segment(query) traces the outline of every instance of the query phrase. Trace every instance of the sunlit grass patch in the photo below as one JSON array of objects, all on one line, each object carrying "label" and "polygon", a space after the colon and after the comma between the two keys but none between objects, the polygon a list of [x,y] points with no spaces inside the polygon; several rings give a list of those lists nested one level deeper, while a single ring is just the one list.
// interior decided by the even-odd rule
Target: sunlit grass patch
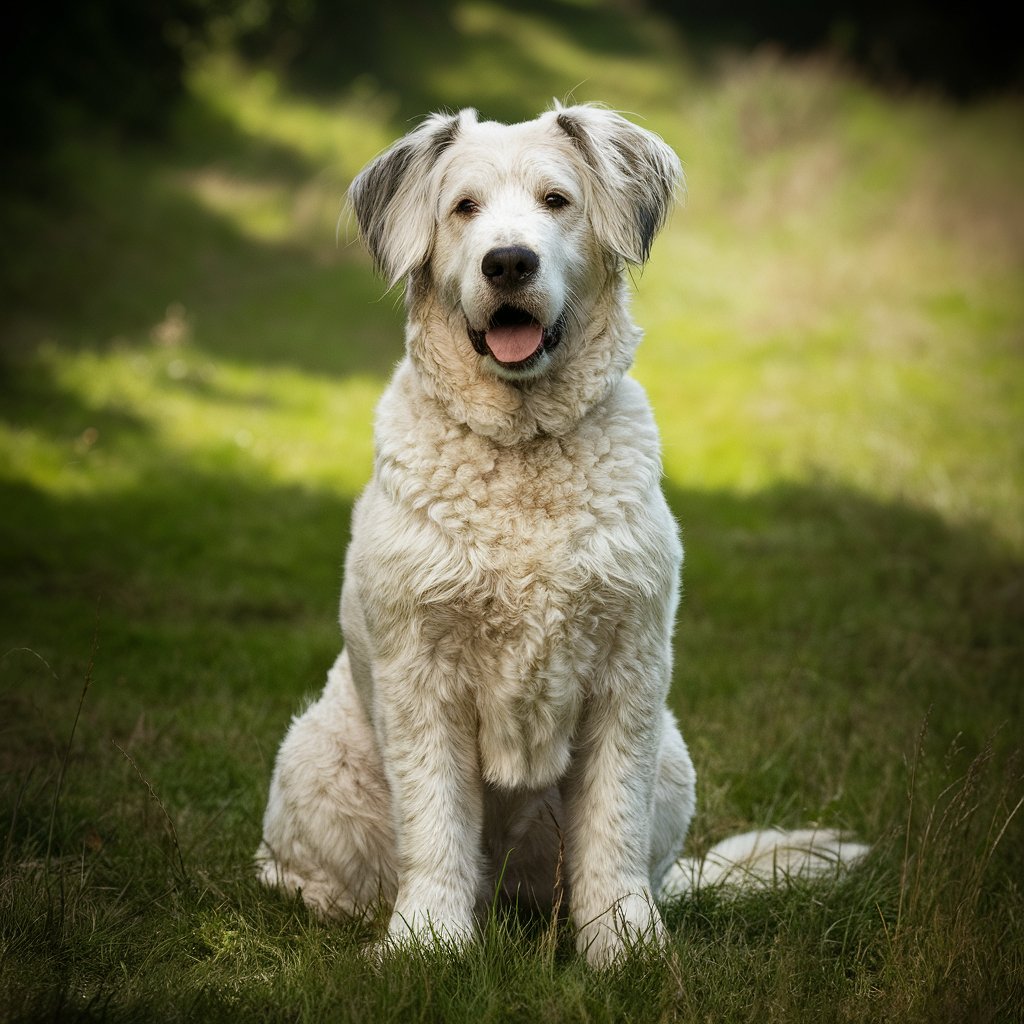
[{"label": "sunlit grass patch", "polygon": [[198,62],[190,78],[191,91],[197,100],[219,114],[241,132],[265,143],[274,143],[294,152],[318,168],[338,167],[351,176],[371,157],[390,141],[384,126],[391,111],[388,99],[375,94],[370,86],[355,84],[332,104],[295,95],[274,71],[268,68],[249,70],[228,53]]},{"label": "sunlit grass patch", "polygon": [[961,523],[980,519],[1019,549],[1021,534],[1021,432],[1016,426],[1024,401],[1018,337],[1024,306],[1016,283],[1023,257],[1024,199],[1012,183],[1022,155],[1003,148],[1011,113],[999,103],[977,113],[999,137],[1004,175],[993,175],[993,151],[980,143],[976,120],[923,99],[889,104],[817,61],[794,67],[763,59],[739,66],[684,105],[671,138],[690,163],[687,198],[639,281],[638,318],[648,331],[637,368],[660,413],[668,472],[680,485],[760,488],[781,480],[811,480],[822,474],[879,496],[917,503]]},{"label": "sunlit grass patch", "polygon": [[46,382],[51,413],[37,428],[9,423],[0,431],[0,472],[9,480],[21,479],[53,495],[114,493],[134,485],[169,461],[192,466],[198,471],[228,468],[236,475],[320,489],[352,498],[369,477],[373,443],[367,428],[381,385],[377,378],[356,375],[337,381],[289,370],[266,371],[215,359],[190,344],[133,346],[123,343],[103,352],[65,352],[52,345],[40,348],[37,358],[22,368],[29,394],[38,386],[31,378]]},{"label": "sunlit grass patch", "polygon": [[181,187],[201,205],[234,225],[241,234],[256,241],[301,243],[322,252],[337,233],[342,245],[350,241],[350,228],[344,203],[345,188],[359,168],[391,141],[384,127],[392,105],[369,86],[357,85],[331,106],[296,95],[269,69],[252,72],[226,53],[197,63],[190,80],[194,110],[181,118],[181,130],[206,146],[209,133],[229,128],[248,149],[264,153],[264,158],[246,164],[233,158],[183,170],[178,177]]}]

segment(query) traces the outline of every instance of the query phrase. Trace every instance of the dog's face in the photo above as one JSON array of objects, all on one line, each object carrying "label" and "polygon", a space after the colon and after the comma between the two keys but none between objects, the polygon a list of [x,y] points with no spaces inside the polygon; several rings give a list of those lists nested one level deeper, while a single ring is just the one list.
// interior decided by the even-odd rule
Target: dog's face
[{"label": "dog's face", "polygon": [[471,109],[450,117],[435,115],[378,158],[353,183],[351,195],[364,238],[379,267],[392,284],[410,274],[428,275],[430,287],[449,312],[461,317],[468,340],[489,371],[507,379],[524,380],[544,373],[556,348],[582,328],[596,294],[626,261],[639,264],[646,259],[654,235],[664,219],[681,172],[677,157],[660,139],[608,110],[588,106],[559,109],[522,124],[478,123]]},{"label": "dog's face", "polygon": [[540,374],[552,352],[562,341],[569,317],[591,286],[590,280],[603,263],[585,210],[584,191],[569,138],[553,138],[549,126],[533,122],[509,127],[494,124],[472,125],[450,148],[441,177],[431,271],[438,290],[452,307],[461,307],[473,347],[500,376],[519,378]]}]

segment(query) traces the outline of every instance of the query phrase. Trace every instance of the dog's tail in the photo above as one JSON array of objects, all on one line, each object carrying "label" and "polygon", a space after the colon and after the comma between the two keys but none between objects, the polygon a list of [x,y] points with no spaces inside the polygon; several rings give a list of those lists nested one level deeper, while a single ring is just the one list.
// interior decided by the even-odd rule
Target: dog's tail
[{"label": "dog's tail", "polygon": [[671,866],[662,883],[662,896],[669,897],[687,894],[704,887],[723,887],[734,890],[767,889],[787,881],[837,877],[864,858],[870,848],[839,831],[818,829],[786,830],[771,828],[731,836],[712,847],[703,858],[682,858]]}]

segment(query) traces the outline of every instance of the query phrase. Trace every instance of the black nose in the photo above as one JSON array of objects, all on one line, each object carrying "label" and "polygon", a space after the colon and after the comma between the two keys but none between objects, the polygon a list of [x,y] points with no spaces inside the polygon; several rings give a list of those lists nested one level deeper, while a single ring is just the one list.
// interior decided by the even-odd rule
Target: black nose
[{"label": "black nose", "polygon": [[539,256],[532,250],[522,246],[497,247],[486,253],[481,264],[481,271],[492,286],[499,287],[512,287],[518,285],[535,273],[539,266]]}]

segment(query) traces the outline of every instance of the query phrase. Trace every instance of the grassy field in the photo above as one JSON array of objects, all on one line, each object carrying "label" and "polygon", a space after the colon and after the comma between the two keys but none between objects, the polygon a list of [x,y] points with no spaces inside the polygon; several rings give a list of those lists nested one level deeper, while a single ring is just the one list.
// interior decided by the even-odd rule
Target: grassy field
[{"label": "grassy field", "polygon": [[[395,38],[393,65],[336,91],[313,92],[224,55],[197,63],[169,145],[134,149],[97,138],[61,148],[33,198],[4,197],[0,385],[0,1020],[579,1021],[1014,1021],[1024,1005],[1024,771],[1020,753],[1024,672],[1024,106],[1008,98],[957,108],[923,95],[885,96],[825,61],[787,62],[770,55],[695,60],[668,25],[612,7],[462,4],[428,60],[416,31]],[[736,900],[714,890],[666,908],[673,953],[596,976],[574,956],[570,932],[543,921],[492,920],[479,950],[423,954],[376,969],[361,957],[366,927],[322,923],[249,877],[273,756],[291,714],[318,688],[339,644],[335,613],[350,506],[370,471],[372,406],[400,352],[401,308],[381,287],[339,210],[349,178],[419,112],[466,103],[503,119],[530,115],[571,92],[639,114],[683,155],[689,191],[636,285],[635,313],[648,332],[635,371],[652,396],[664,438],[667,490],[688,550],[673,701],[698,768],[700,809],[688,846],[695,853],[735,830],[766,824],[846,827],[875,845],[869,862],[835,887],[794,886]]]}]

